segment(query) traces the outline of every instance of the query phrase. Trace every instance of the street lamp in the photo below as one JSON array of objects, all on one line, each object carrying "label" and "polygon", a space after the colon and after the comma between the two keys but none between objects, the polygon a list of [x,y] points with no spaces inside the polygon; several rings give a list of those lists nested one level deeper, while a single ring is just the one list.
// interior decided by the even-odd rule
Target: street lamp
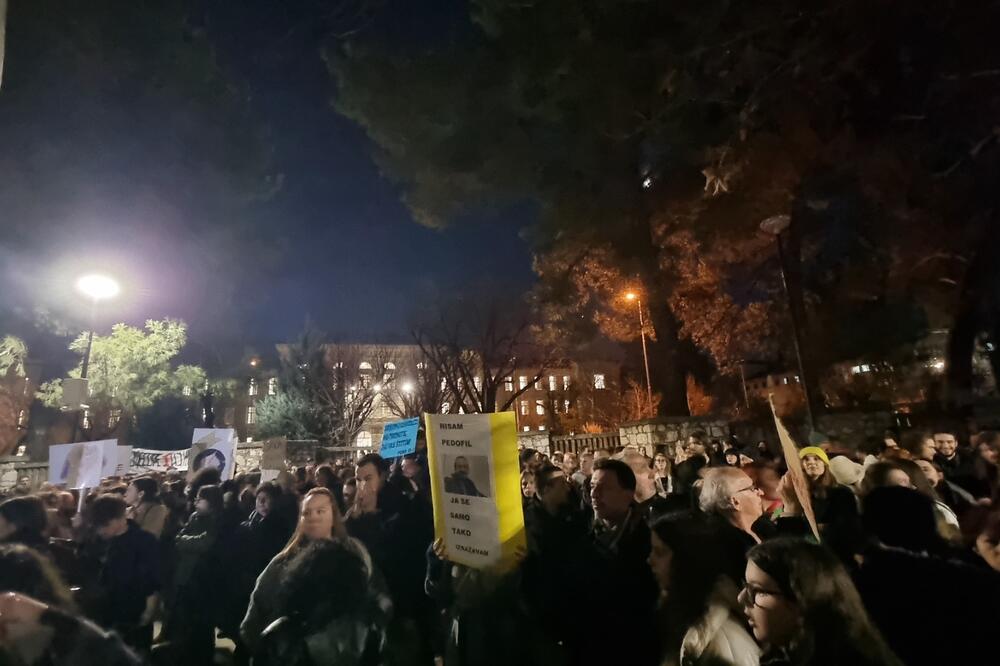
[{"label": "street lamp", "polygon": [[782,234],[791,226],[791,217],[785,214],[768,217],[759,224],[760,230],[774,237],[776,245],[783,288],[792,323],[794,347],[799,371],[800,383],[804,394],[807,418],[811,429],[816,430],[811,396],[803,359],[802,325],[789,288],[786,273],[787,262],[783,247]]},{"label": "street lamp", "polygon": [[[85,352],[81,372],[81,380],[87,380],[94,335],[94,330],[96,326],[96,308],[100,301],[112,299],[120,293],[120,286],[117,281],[107,275],[97,274],[87,274],[78,278],[75,285],[78,292],[89,298],[91,302],[90,323],[87,346]],[[75,441],[78,434],[80,414],[77,410],[73,431],[73,440]]]},{"label": "street lamp", "polygon": [[623,295],[627,301],[635,301],[637,305],[639,320],[646,381],[647,395],[648,405],[650,416],[652,416],[653,408],[649,364],[646,341],[644,329],[644,320],[641,299],[640,295],[634,291],[628,291]]}]

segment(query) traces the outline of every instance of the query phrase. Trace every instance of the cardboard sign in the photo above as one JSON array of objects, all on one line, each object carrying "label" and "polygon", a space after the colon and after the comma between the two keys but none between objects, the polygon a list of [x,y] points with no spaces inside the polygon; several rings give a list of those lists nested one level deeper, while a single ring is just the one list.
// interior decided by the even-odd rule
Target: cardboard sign
[{"label": "cardboard sign", "polygon": [[234,458],[236,438],[235,430],[227,428],[223,429],[194,429],[192,441],[192,446],[189,450],[188,470],[190,477],[202,468],[210,466],[219,469],[222,480],[232,479],[235,471],[235,458]]},{"label": "cardboard sign", "polygon": [[443,540],[448,560],[474,568],[482,568],[507,564],[513,561],[515,551],[526,544],[522,509],[515,418],[512,411],[498,414],[446,415],[425,414],[434,514],[435,536]]},{"label": "cardboard sign", "polygon": [[100,485],[101,480],[114,475],[118,462],[117,440],[102,440],[93,442],[83,442],[51,446],[49,450],[49,482],[58,485],[63,485],[74,489],[95,487]]},{"label": "cardboard sign", "polygon": [[264,441],[262,445],[262,454],[260,464],[260,470],[272,470],[281,471],[286,469],[287,465],[286,461],[287,455],[287,440],[283,437],[278,438],[271,438]]},{"label": "cardboard sign", "polygon": [[114,476],[124,476],[129,473],[131,460],[132,446],[118,446],[117,449],[118,457]]},{"label": "cardboard sign", "polygon": [[787,429],[775,411],[772,394],[769,399],[773,416],[781,445],[782,451],[795,494],[811,529],[818,542],[820,538],[818,528],[811,502],[811,496],[809,490],[809,485],[802,469],[797,447]]},{"label": "cardboard sign", "polygon": [[384,428],[379,453],[383,458],[393,458],[410,454],[415,451],[420,418],[412,418],[395,422],[387,423]]}]

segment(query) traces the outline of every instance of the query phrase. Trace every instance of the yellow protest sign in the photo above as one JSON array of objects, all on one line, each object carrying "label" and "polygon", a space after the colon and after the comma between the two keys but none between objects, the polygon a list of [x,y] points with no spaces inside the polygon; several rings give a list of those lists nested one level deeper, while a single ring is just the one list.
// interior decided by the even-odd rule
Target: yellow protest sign
[{"label": "yellow protest sign", "polygon": [[425,414],[434,515],[435,537],[442,540],[449,560],[475,569],[505,564],[513,560],[515,551],[525,545],[524,521],[522,512],[515,418],[511,411],[497,414],[445,415]]},{"label": "yellow protest sign", "polygon": [[812,531],[818,542],[820,537],[811,501],[808,482],[802,469],[797,447],[790,434],[775,410],[772,395],[769,400],[773,416],[781,445],[782,451],[795,494]]}]

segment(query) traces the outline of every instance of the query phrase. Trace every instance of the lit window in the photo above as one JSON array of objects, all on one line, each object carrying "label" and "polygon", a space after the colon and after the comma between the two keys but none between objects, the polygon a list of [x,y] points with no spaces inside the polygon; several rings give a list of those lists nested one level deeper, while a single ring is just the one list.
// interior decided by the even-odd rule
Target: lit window
[{"label": "lit window", "polygon": [[447,380],[444,378],[442,378],[440,386],[441,390],[443,391],[447,390]]},{"label": "lit window", "polygon": [[568,414],[570,410],[571,405],[570,400],[564,400],[564,412]]},{"label": "lit window", "polygon": [[482,389],[482,378],[478,376],[477,375],[474,379],[474,385],[476,390],[478,391]]},{"label": "lit window", "polygon": [[569,390],[571,378],[567,375],[566,375],[562,377],[563,383],[563,390]]},{"label": "lit window", "polygon": [[521,402],[520,400],[520,414],[523,415],[527,415],[528,413],[528,403],[526,400],[522,400]]},{"label": "lit window", "polygon": [[247,440],[246,438],[247,443],[252,443],[254,440],[255,439],[251,436],[247,436]]},{"label": "lit window", "polygon": [[513,392],[514,388],[513,381],[513,377],[506,377],[504,381],[504,390],[508,392]]},{"label": "lit window", "polygon": [[546,426],[544,425],[539,425],[538,430],[540,431],[544,431],[546,430]]},{"label": "lit window", "polygon": [[559,413],[560,409],[560,403],[558,400],[554,400],[553,403],[553,412],[557,414]]},{"label": "lit window", "polygon": [[368,362],[361,362],[359,366],[359,370],[364,371],[371,371],[372,367],[370,363]]},{"label": "lit window", "polygon": [[90,425],[89,410],[84,410],[83,413],[82,424],[82,428],[89,429]]},{"label": "lit window", "polygon": [[867,373],[871,371],[871,367],[869,365],[865,364],[861,366],[861,368],[862,372]]},{"label": "lit window", "polygon": [[441,413],[445,414],[449,413],[450,409],[450,403],[448,402],[442,402]]},{"label": "lit window", "polygon": [[548,376],[548,391],[557,391],[557,380],[555,376]]},{"label": "lit window", "polygon": [[248,394],[251,396],[256,396],[258,393],[258,388],[257,383],[255,378],[251,378],[249,381],[249,387]]},{"label": "lit window", "polygon": [[519,389],[522,390],[526,389],[528,384],[527,381],[527,377],[525,376],[519,376]]},{"label": "lit window", "polygon": [[594,388],[598,390],[602,390],[606,389],[606,383],[604,374],[595,374],[593,377],[594,384]]},{"label": "lit window", "polygon": [[384,364],[384,369],[388,371],[395,371],[396,369],[396,365],[392,362],[388,362]]},{"label": "lit window", "polygon": [[246,425],[254,425],[256,422],[256,407],[251,405],[247,407],[246,418]]},{"label": "lit window", "polygon": [[109,413],[108,424],[108,428],[112,428],[116,427],[120,420],[122,411],[121,409],[112,409]]},{"label": "lit window", "polygon": [[202,420],[203,422],[207,421],[207,417],[208,413],[206,408],[202,408]]},{"label": "lit window", "polygon": [[189,386],[184,386],[182,390],[182,395],[186,397],[188,397],[192,395],[192,388]]},{"label": "lit window", "polygon": [[543,390],[541,380],[540,378],[536,378],[533,386],[534,390],[540,391]]},{"label": "lit window", "polygon": [[787,376],[783,378],[783,384],[787,385],[789,382],[789,380]]},{"label": "lit window", "polygon": [[535,411],[537,415],[544,415],[545,411],[544,400],[536,400]]},{"label": "lit window", "polygon": [[272,396],[276,395],[277,391],[277,378],[271,377],[268,381],[268,395]]},{"label": "lit window", "polygon": [[862,366],[853,366],[851,369],[852,374],[859,374],[862,372],[861,367]]},{"label": "lit window", "polygon": [[[23,395],[27,395],[29,390],[29,378],[25,376],[24,380],[24,384]],[[991,345],[987,345],[988,349],[988,351],[992,351],[992,347]]]},{"label": "lit window", "polygon": [[371,379],[370,375],[361,375],[359,378],[359,383],[360,387],[364,389],[368,388],[371,384]]},{"label": "lit window", "polygon": [[21,428],[25,427],[27,420],[27,411],[23,409],[19,411],[17,421],[17,427]]},{"label": "lit window", "polygon": [[800,383],[800,378],[797,374],[794,378],[794,380],[796,383]]},{"label": "lit window", "polygon": [[525,426],[521,429],[525,432],[529,432],[530,430],[530,426]]}]

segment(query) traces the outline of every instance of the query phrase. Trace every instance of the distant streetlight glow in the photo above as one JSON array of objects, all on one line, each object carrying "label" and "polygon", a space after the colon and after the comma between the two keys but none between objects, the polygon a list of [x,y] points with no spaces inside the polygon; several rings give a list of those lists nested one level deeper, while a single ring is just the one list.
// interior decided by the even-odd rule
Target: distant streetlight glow
[{"label": "distant streetlight glow", "polygon": [[407,381],[402,384],[401,389],[403,392],[408,394],[413,392],[414,386],[412,382]]},{"label": "distant streetlight glow", "polygon": [[637,300],[638,296],[635,292],[629,291],[630,292],[626,292],[624,296],[626,300],[631,301]]},{"label": "distant streetlight glow", "polygon": [[120,287],[117,281],[108,276],[99,274],[89,274],[80,277],[76,282],[76,289],[81,293],[96,302],[113,298],[120,293]]},{"label": "distant streetlight glow", "polygon": [[380,384],[376,384],[373,386],[373,390],[376,392],[380,392],[382,389],[382,385]]},{"label": "distant streetlight glow", "polygon": [[642,182],[642,188],[647,189],[651,188],[651,187],[653,183],[653,179],[650,177],[646,177]]}]

